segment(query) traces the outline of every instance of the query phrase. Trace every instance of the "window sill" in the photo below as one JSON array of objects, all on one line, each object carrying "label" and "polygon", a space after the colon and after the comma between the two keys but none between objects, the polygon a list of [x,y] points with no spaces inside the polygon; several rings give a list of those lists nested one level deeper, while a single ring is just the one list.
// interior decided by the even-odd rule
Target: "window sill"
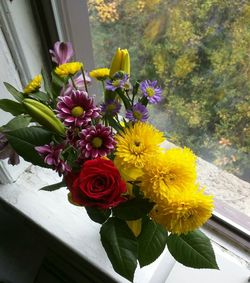
[{"label": "window sill", "polygon": [[[101,245],[99,234],[99,225],[91,221],[82,207],[74,206],[68,202],[66,187],[55,192],[38,191],[43,186],[54,183],[59,181],[59,177],[52,171],[47,169],[31,166],[17,180],[14,184],[0,185],[0,199],[10,211],[16,211],[26,219],[30,221],[55,240],[54,242],[60,242],[63,246],[81,259],[90,263],[94,272],[107,275],[107,277],[111,278],[116,282],[129,282],[113,271],[112,267]],[[226,269],[231,265],[223,265],[222,271],[216,275],[218,271],[210,270],[203,270],[199,271],[186,268],[176,263],[166,250],[162,256],[152,264],[136,272],[135,279],[136,283],[144,283],[163,282],[168,283],[181,281],[171,281],[181,269],[183,280],[195,273],[197,278],[202,278],[208,274],[213,274],[218,280],[213,283],[227,282],[228,272]],[[226,256],[233,258],[228,261],[234,263],[240,280],[231,282],[243,283],[247,282],[247,262],[244,256],[235,256],[235,253],[239,255],[237,247],[231,250],[232,244],[230,247],[226,238],[222,238],[212,231],[205,228],[205,231],[214,242],[215,252],[221,261]],[[245,281],[242,280],[244,274]],[[226,279],[221,281],[222,278]]]}]

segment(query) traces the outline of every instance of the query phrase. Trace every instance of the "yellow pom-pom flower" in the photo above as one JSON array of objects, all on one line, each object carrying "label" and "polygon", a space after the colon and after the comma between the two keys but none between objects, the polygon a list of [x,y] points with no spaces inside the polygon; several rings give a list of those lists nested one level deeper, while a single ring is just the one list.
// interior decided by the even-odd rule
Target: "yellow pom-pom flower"
[{"label": "yellow pom-pom flower", "polygon": [[36,91],[41,87],[42,77],[40,74],[36,76],[26,85],[26,87],[24,89],[24,93],[26,94],[31,93]]},{"label": "yellow pom-pom flower", "polygon": [[95,69],[89,72],[90,77],[94,78],[98,80],[105,80],[108,76],[109,78],[110,70],[111,69],[105,68],[98,68],[100,69]]},{"label": "yellow pom-pom flower", "polygon": [[213,208],[213,200],[212,196],[205,195],[202,190],[198,192],[197,187],[194,187],[192,192],[188,191],[181,193],[174,193],[168,198],[160,199],[151,212],[151,217],[158,223],[164,226],[170,232],[176,234],[185,234],[198,228],[201,226],[211,217]]},{"label": "yellow pom-pom flower", "polygon": [[68,63],[62,64],[57,67],[56,66],[55,72],[58,76],[63,77],[71,76],[75,75],[78,71],[80,71],[83,66],[84,65],[80,62],[72,62]]},{"label": "yellow pom-pom flower", "polygon": [[141,189],[145,195],[147,197],[157,202],[158,202],[158,199],[164,198],[168,198],[173,192],[177,192],[190,191],[196,181],[197,174],[196,173],[196,157],[190,149],[186,148],[173,148],[147,159],[147,163],[143,170],[144,173],[141,179]]},{"label": "yellow pom-pom flower", "polygon": [[143,168],[145,164],[149,157],[154,155],[158,153],[160,149],[159,145],[164,141],[163,133],[159,131],[150,124],[141,122],[136,122],[133,127],[132,125],[127,128],[125,128],[123,132],[121,132],[114,137],[117,143],[116,147],[116,151],[115,155],[119,158],[122,164],[133,167],[134,166],[139,168]]}]

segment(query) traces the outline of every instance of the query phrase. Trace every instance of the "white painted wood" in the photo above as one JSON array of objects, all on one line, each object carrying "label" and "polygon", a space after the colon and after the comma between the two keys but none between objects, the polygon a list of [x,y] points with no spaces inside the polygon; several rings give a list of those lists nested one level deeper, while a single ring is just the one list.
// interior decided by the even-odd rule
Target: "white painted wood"
[{"label": "white painted wood", "polygon": [[[35,75],[39,73],[43,64],[41,46],[35,25],[34,19],[32,14],[29,0],[8,1],[4,0],[0,2],[0,53],[0,99],[4,98],[13,99],[11,95],[7,91],[4,86],[3,82],[8,82],[16,88],[22,90],[24,85]],[[18,166],[9,166],[6,160],[0,162],[0,183],[9,183],[14,181],[30,164],[21,159],[21,164]],[[1,110],[0,111],[0,126],[6,124],[12,117],[12,115]]]},{"label": "white painted wood", "polygon": [[[87,260],[99,269],[108,274],[121,283],[128,281],[115,273],[107,256],[101,244],[99,233],[100,225],[90,220],[83,207],[74,206],[67,201],[67,192],[66,188],[52,192],[38,191],[42,186],[60,181],[58,176],[50,170],[32,166],[29,171],[25,172],[14,184],[8,185],[0,185],[0,197],[10,205],[16,208],[28,218],[44,228],[48,232],[61,241],[67,246],[70,246],[75,252]],[[135,277],[135,283],[151,283],[156,282],[158,283],[165,282],[157,279],[161,275],[160,273],[162,268],[165,277],[169,271],[167,266],[172,267],[173,261],[166,251],[159,259],[152,264],[137,271]]]},{"label": "white painted wood", "polygon": [[226,250],[222,251],[222,250],[215,246],[214,247],[215,252],[217,260],[220,270],[214,270],[198,269],[188,268],[178,263],[175,264],[165,283],[180,283],[184,282],[201,283],[245,283],[249,282],[248,280],[250,277],[250,270],[239,265],[233,261]]}]

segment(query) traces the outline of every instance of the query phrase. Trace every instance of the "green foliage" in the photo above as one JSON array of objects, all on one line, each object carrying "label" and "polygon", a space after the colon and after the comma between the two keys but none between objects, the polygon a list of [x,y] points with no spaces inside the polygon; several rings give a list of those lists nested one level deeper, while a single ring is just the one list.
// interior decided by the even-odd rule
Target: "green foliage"
[{"label": "green foliage", "polygon": [[185,235],[184,234],[177,236],[179,235],[172,234],[167,238],[167,242],[168,248],[173,257],[179,262],[186,266],[196,268],[202,268],[219,269],[216,262],[215,255],[210,241],[200,230],[196,230]]},{"label": "green foliage", "polygon": [[15,151],[27,161],[33,163],[31,164],[37,165],[43,167],[47,167],[43,160],[35,150],[35,146],[43,145],[50,142],[52,138],[53,133],[50,132],[43,129],[39,127],[25,127],[27,128],[22,128],[7,132],[6,135],[8,139],[9,142]]},{"label": "green foliage", "polygon": [[147,218],[142,222],[142,229],[140,234],[138,238],[138,246],[139,244],[138,253],[138,259],[141,267],[142,267],[151,263],[157,259],[160,256],[164,249],[166,244],[167,238],[167,232],[165,228],[151,220]]},{"label": "green foliage", "polygon": [[47,191],[51,192],[59,189],[66,186],[66,184],[63,179],[62,181],[54,184],[42,187],[40,190]]},{"label": "green foliage", "polygon": [[136,238],[131,231],[127,225],[125,221],[119,219],[114,217],[110,217],[108,221],[103,224],[100,232],[102,244],[110,260],[115,271],[126,278],[132,282],[137,264],[138,250],[138,246]]},{"label": "green foliage", "polygon": [[164,90],[164,99],[161,107],[151,113],[152,121],[171,138],[174,143],[191,147],[196,154],[249,181],[249,164],[247,164],[247,154],[250,148],[249,81],[249,61],[248,54],[250,43],[250,7],[247,1],[231,1],[207,0],[203,1],[189,0],[176,1],[168,0],[138,0],[104,1],[90,0],[89,5],[90,21],[93,39],[93,44],[97,67],[109,67],[112,55],[117,47],[128,48],[131,59],[131,72],[140,81],[146,79],[158,79]]},{"label": "green foliage", "polygon": [[111,210],[109,209],[101,209],[94,207],[88,207],[86,206],[85,208],[88,215],[93,221],[98,223],[101,224],[105,222],[109,217],[111,214]]}]

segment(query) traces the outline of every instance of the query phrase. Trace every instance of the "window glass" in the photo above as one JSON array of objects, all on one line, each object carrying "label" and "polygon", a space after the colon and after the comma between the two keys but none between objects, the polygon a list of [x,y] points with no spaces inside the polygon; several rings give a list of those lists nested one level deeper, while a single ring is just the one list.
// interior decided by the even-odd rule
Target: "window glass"
[{"label": "window glass", "polygon": [[[193,0],[172,1],[162,0],[89,0],[88,5],[92,38],[96,67],[108,67],[112,56],[117,47],[127,48],[130,53],[132,67],[131,72],[133,76],[140,80],[149,79],[157,79],[164,90],[164,98],[161,104],[151,110],[151,119],[154,124],[165,133],[169,140],[177,145],[190,147],[199,156],[208,161],[248,182],[250,181],[249,149],[250,134],[249,121],[250,117],[249,86],[250,10],[249,2],[237,0],[233,1],[207,0],[203,1]],[[247,197],[246,192],[236,187],[238,199]],[[247,206],[240,209],[245,213],[249,213]],[[226,191],[223,199],[226,199]]]}]

